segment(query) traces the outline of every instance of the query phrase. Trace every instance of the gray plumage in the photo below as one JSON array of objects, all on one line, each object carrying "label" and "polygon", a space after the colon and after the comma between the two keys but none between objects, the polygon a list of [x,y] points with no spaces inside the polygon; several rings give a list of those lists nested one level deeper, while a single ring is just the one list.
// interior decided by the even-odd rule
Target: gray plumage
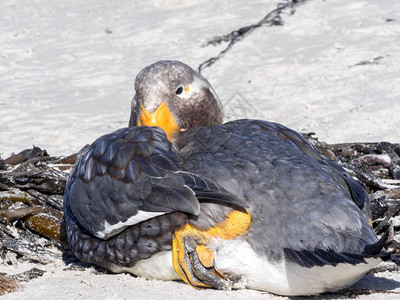
[{"label": "gray plumage", "polygon": [[[299,251],[306,250],[313,253],[309,258],[293,255],[286,257],[301,265],[303,260],[307,260],[307,266],[321,265],[323,255],[325,264],[335,264],[341,255],[341,262],[358,263],[363,261],[366,246],[376,243],[378,240],[366,217],[355,202],[362,203],[367,193],[354,192],[360,199],[352,199],[352,191],[356,188],[364,191],[358,183],[350,181],[353,186],[349,186],[344,178],[345,171],[339,165],[333,164],[299,134],[281,125],[264,121],[248,120],[240,120],[213,127],[193,129],[181,134],[176,143],[182,166],[187,170],[216,181],[226,189],[247,201],[252,218],[252,223],[246,235],[246,239],[259,254],[271,260],[280,261],[285,253],[290,254],[289,249]],[[357,259],[347,254],[358,254]],[[381,249],[377,249],[374,254],[378,254]],[[301,143],[302,150],[296,145]],[[329,251],[330,257],[324,254]]]},{"label": "gray plumage", "polygon": [[[172,150],[170,143],[161,129],[154,127],[133,127],[121,129],[101,137],[88,147],[75,164],[67,183],[64,198],[64,211],[69,245],[78,258],[84,261],[97,264],[107,268],[111,265],[133,265],[140,259],[146,258],[160,251],[172,249],[172,233],[175,227],[187,222],[189,216],[193,219],[197,219],[200,212],[200,201],[210,202],[219,206],[224,205],[240,207],[246,206],[241,199],[223,189],[206,178],[181,170],[178,163],[178,158]],[[171,213],[169,224],[154,228],[156,235],[143,230],[144,226],[152,226],[158,222],[146,217],[133,223],[128,221],[141,213]],[[224,220],[231,208],[225,207],[226,212],[207,224],[211,226]],[[185,214],[172,214],[178,211]],[[114,246],[118,251],[114,255]],[[113,230],[106,230],[108,225]],[[159,216],[155,219],[166,219]]]}]

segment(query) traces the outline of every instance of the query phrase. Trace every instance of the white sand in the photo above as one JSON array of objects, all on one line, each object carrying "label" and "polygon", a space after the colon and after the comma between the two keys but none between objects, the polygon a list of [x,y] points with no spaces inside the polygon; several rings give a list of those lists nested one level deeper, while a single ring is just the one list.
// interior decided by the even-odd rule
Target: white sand
[{"label": "white sand", "polygon": [[[4,158],[33,144],[47,150],[51,155],[66,155],[76,151],[99,136],[127,125],[134,78],[144,66],[161,59],[179,59],[195,68],[203,61],[218,54],[226,45],[200,47],[207,39],[256,22],[275,7],[278,1],[203,0],[199,1],[167,0],[135,1],[115,1],[95,0],[87,1],[3,0],[0,5],[0,155]],[[359,0],[313,0],[299,7],[293,16],[284,15],[285,26],[279,27],[261,27],[237,44],[217,63],[203,72],[226,105],[226,113],[232,117],[256,117],[278,122],[297,130],[316,133],[320,140],[330,142],[383,141],[400,142],[400,24],[400,2],[396,0],[363,1]],[[62,271],[62,262],[57,266],[37,266],[48,271],[43,277],[30,281],[22,291],[4,296],[4,299],[74,298],[93,299],[157,299],[162,298],[191,299],[196,297],[229,299],[272,297],[255,291],[224,292],[216,291],[197,291],[181,283],[149,281],[134,278],[128,275],[93,275],[90,270],[83,272]],[[366,277],[360,285],[400,292],[400,277],[397,272]],[[17,273],[28,267],[22,265],[17,268],[1,266],[0,272]],[[374,294],[364,298],[396,297],[391,294]],[[248,106],[245,114],[239,110],[244,103]],[[362,62],[373,64],[356,65]]]},{"label": "white sand", "polygon": [[[201,47],[202,43],[209,38],[256,22],[276,6],[277,1],[211,1],[152,0],[140,5],[138,1],[121,1],[117,6],[108,1],[36,1],[6,0],[1,3],[0,60],[0,150],[3,158],[14,152],[34,145],[47,149],[52,155],[65,155],[76,151],[99,136],[127,125],[130,101],[134,93],[133,82],[136,75],[144,66],[161,59],[179,59],[196,68],[203,61],[219,53],[225,45]],[[330,0],[325,1],[313,0],[298,8],[293,16],[284,15],[285,26],[259,28],[239,43],[220,61],[210,68],[204,70],[204,74],[214,86],[222,101],[227,102],[239,92],[257,113],[249,113],[246,117],[257,117],[279,122],[296,130],[316,132],[320,140],[332,142],[383,141],[400,142],[400,136],[400,66],[400,2],[396,0],[364,1]],[[359,62],[377,60],[377,64],[353,66]]]}]

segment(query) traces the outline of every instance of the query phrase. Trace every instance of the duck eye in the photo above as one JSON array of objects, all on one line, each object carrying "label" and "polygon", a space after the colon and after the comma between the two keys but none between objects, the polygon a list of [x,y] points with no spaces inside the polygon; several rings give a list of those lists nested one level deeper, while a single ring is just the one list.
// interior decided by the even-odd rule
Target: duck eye
[{"label": "duck eye", "polygon": [[183,92],[183,87],[179,87],[177,88],[175,93],[178,95],[182,94]]}]

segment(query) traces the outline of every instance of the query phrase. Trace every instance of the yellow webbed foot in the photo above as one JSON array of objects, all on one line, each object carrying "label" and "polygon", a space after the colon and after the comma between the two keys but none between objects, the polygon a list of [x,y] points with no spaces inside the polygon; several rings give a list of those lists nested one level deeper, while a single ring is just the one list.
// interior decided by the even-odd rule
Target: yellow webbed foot
[{"label": "yellow webbed foot", "polygon": [[[203,230],[196,227],[191,224],[186,224],[174,232],[173,239],[173,266],[178,275],[188,284],[196,288],[233,289],[235,283],[230,279],[219,272],[215,266],[215,256],[212,250],[207,246],[211,238],[233,239],[243,234],[248,230],[251,220],[250,214],[246,211],[233,210],[224,222],[218,224],[214,227],[207,230]],[[236,277],[234,281],[238,281]]]}]

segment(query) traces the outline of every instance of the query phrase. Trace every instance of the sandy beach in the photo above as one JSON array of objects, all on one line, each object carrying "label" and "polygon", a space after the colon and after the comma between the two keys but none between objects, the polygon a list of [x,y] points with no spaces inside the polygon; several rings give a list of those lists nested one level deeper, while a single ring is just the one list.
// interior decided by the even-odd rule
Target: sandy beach
[{"label": "sandy beach", "polygon": [[[197,1],[168,0],[132,1],[52,1],[6,0],[1,3],[0,36],[0,155],[3,159],[33,145],[45,149],[52,155],[70,155],[102,135],[128,125],[131,100],[134,94],[133,82],[137,73],[148,64],[164,59],[180,60],[195,68],[208,59],[217,55],[227,44],[201,46],[209,39],[257,22],[278,6],[278,1],[201,0]],[[301,132],[314,132],[319,140],[331,143],[358,142],[400,142],[400,2],[396,0],[369,1],[365,0],[309,0],[295,8],[294,14],[287,10],[282,13],[283,26],[261,26],[237,43],[213,65],[203,69],[202,73],[213,86],[224,105],[226,120],[241,118],[258,118],[280,123]],[[161,299],[214,299],[266,299],[280,297],[252,290],[228,291],[196,290],[180,282],[149,281],[126,274],[98,274],[91,268],[83,270],[69,270],[61,259],[54,264],[38,265],[27,263],[8,265],[0,263],[0,273],[16,274],[34,267],[47,271],[43,276],[25,283],[19,291],[2,296],[3,299]],[[369,274],[352,288],[356,290],[369,289],[383,292],[359,295],[363,299],[398,299],[400,292],[400,272],[394,271]],[[338,294],[326,297],[346,297]]]}]

